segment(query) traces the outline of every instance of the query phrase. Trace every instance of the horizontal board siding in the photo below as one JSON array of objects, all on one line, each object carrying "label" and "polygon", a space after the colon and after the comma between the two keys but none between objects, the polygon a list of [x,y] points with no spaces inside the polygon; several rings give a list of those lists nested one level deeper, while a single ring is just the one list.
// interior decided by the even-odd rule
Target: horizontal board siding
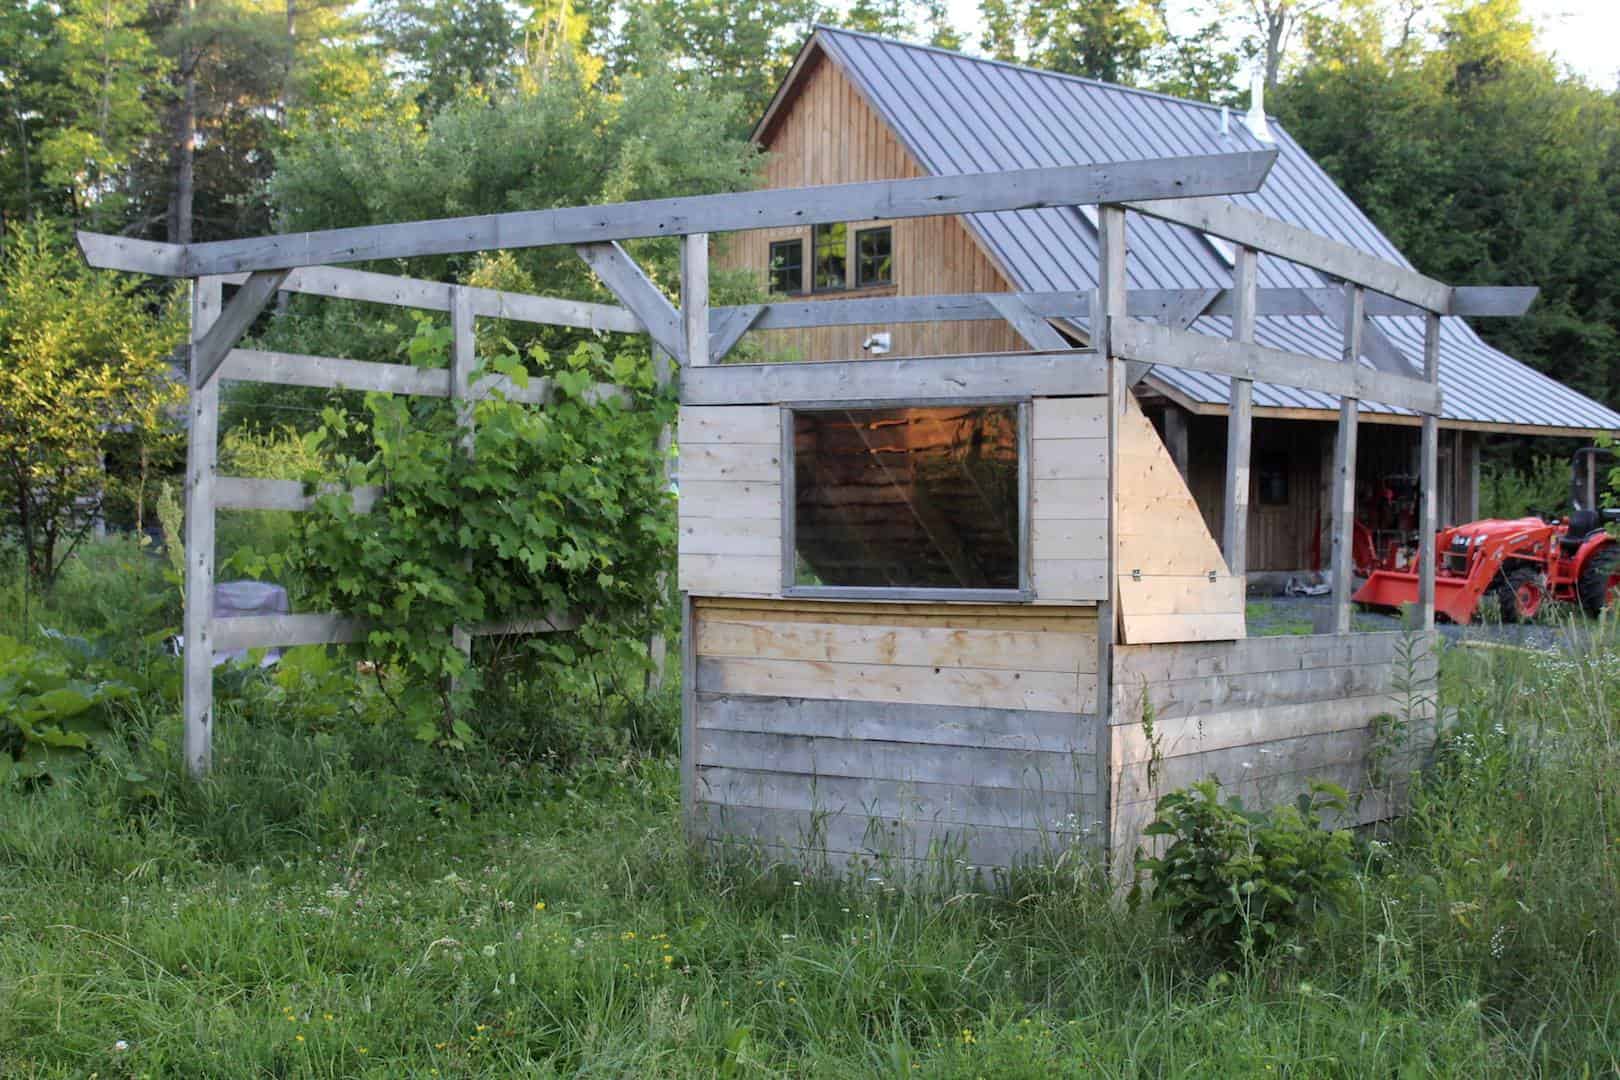
[{"label": "horizontal board siding", "polygon": [[[1363,824],[1399,811],[1404,804],[1405,776],[1433,742],[1432,718],[1422,696],[1432,692],[1435,669],[1431,640],[1398,633],[1259,638],[1240,641],[1118,646],[1114,652],[1110,753],[1112,840],[1117,864],[1137,847],[1158,797],[1203,778],[1219,777],[1225,794],[1238,796],[1246,806],[1263,808],[1289,802],[1317,779],[1337,783],[1350,793],[1352,805],[1340,824]],[[1381,745],[1376,733],[1382,717],[1412,724],[1405,747]],[[1374,777],[1368,771],[1375,748],[1388,755]]]},{"label": "horizontal board siding", "polygon": [[1101,397],[1041,398],[1033,402],[1031,430],[1031,529],[1032,585],[1039,602],[1097,602],[1107,594],[1107,474],[1106,399]]},{"label": "horizontal board siding", "polygon": [[1065,713],[916,705],[900,705],[799,698],[777,698],[699,693],[697,697],[700,727],[718,730],[938,745],[966,749],[999,749],[1090,755],[1097,747],[1096,718]]},{"label": "horizontal board siding", "polygon": [[1076,831],[1077,827],[1094,827],[1094,819],[1081,820],[1088,807],[1094,814],[1098,801],[1093,795],[1026,789],[990,788],[981,786],[882,779],[807,776],[777,772],[700,766],[698,772],[698,800],[709,805],[867,815],[893,821],[963,824],[1027,830]]},{"label": "horizontal board siding", "polygon": [[[1099,763],[1101,721],[1096,714],[1097,623],[1094,609],[1019,605],[705,599],[693,604],[694,677],[688,706],[693,712],[693,803],[706,821],[722,810],[744,827],[706,830],[704,838],[781,847],[785,857],[877,857],[867,827],[899,842],[883,854],[917,859],[943,838],[964,841],[988,865],[1008,865],[1020,857],[1038,857],[1050,832],[1089,829],[1087,842],[1101,846],[1103,778]],[[804,845],[812,819],[838,826],[812,850]]]},{"label": "horizontal board siding", "polygon": [[770,596],[780,593],[782,584],[782,448],[780,411],[774,407],[682,407],[677,424],[681,448],[679,469],[678,579],[680,589],[692,594]]},{"label": "horizontal board siding", "polygon": [[1014,829],[929,821],[898,821],[862,814],[843,814],[707,804],[697,804],[697,827],[706,839],[780,850],[781,855],[797,865],[813,866],[824,860],[828,865],[882,863],[894,871],[905,872],[908,860],[959,860],[967,867],[1004,867],[1019,863],[1054,860],[1070,846],[1091,842],[1091,837],[1081,831]]}]

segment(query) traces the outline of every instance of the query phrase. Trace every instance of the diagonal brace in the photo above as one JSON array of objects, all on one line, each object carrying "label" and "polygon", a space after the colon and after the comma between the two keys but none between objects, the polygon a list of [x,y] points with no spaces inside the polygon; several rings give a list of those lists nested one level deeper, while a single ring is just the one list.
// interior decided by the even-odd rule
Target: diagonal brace
[{"label": "diagonal brace", "polygon": [[744,335],[749,331],[764,312],[766,305],[754,304],[716,311],[710,334],[710,363],[718,363],[733,350]]},{"label": "diagonal brace", "polygon": [[1015,294],[997,293],[987,293],[984,298],[1031,348],[1039,350],[1058,350],[1072,348],[1071,343],[1042,317],[1035,313],[1024,299]]},{"label": "diagonal brace", "polygon": [[631,256],[616,242],[596,242],[575,245],[575,250],[603,283],[645,326],[653,341],[684,365],[687,361],[680,316],[667,299],[650,280]]},{"label": "diagonal brace", "polygon": [[227,355],[273,298],[290,271],[286,270],[255,271],[238,290],[214,323],[194,347],[191,362],[193,388],[199,388],[208,385]]}]

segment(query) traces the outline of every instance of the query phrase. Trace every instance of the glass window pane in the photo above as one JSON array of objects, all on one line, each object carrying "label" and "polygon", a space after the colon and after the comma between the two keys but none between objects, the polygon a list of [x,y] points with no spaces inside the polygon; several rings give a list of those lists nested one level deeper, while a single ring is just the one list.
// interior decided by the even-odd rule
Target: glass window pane
[{"label": "glass window pane", "polygon": [[888,227],[859,230],[856,235],[857,259],[857,286],[893,284],[892,257],[892,230]]},{"label": "glass window pane", "polygon": [[833,586],[1017,589],[1020,581],[1019,444],[1015,405],[799,411],[794,414],[794,530],[797,584]]},{"label": "glass window pane", "polygon": [[798,293],[803,291],[803,240],[787,240],[770,244],[770,259],[769,282],[770,291],[778,293]]},{"label": "glass window pane", "polygon": [[813,227],[814,267],[814,290],[845,288],[846,283],[847,239],[847,225],[840,224],[818,225]]}]

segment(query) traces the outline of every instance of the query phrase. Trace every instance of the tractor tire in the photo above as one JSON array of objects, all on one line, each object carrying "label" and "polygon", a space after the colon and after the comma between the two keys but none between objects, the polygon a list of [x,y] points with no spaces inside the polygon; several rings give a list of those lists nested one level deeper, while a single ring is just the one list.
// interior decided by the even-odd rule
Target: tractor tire
[{"label": "tractor tire", "polygon": [[1540,572],[1527,566],[1501,573],[1491,588],[1491,594],[1497,599],[1502,623],[1517,623],[1532,620],[1539,613],[1546,596],[1545,589]]},{"label": "tractor tire", "polygon": [[1594,553],[1582,570],[1577,580],[1576,589],[1582,609],[1590,616],[1597,616],[1611,600],[1610,578],[1620,574],[1620,547],[1610,545]]}]

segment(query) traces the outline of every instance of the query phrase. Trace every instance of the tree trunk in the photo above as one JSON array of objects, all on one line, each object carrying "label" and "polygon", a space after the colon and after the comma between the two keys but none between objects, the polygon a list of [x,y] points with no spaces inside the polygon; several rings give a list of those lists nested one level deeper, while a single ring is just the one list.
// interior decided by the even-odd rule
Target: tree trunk
[{"label": "tree trunk", "polygon": [[181,49],[179,70],[182,81],[181,93],[175,107],[173,142],[171,150],[171,165],[174,181],[170,199],[170,209],[167,232],[169,243],[191,243],[193,231],[194,179],[197,109],[196,67],[198,62],[198,52],[191,37],[195,0],[184,0],[182,10],[184,42]]}]

